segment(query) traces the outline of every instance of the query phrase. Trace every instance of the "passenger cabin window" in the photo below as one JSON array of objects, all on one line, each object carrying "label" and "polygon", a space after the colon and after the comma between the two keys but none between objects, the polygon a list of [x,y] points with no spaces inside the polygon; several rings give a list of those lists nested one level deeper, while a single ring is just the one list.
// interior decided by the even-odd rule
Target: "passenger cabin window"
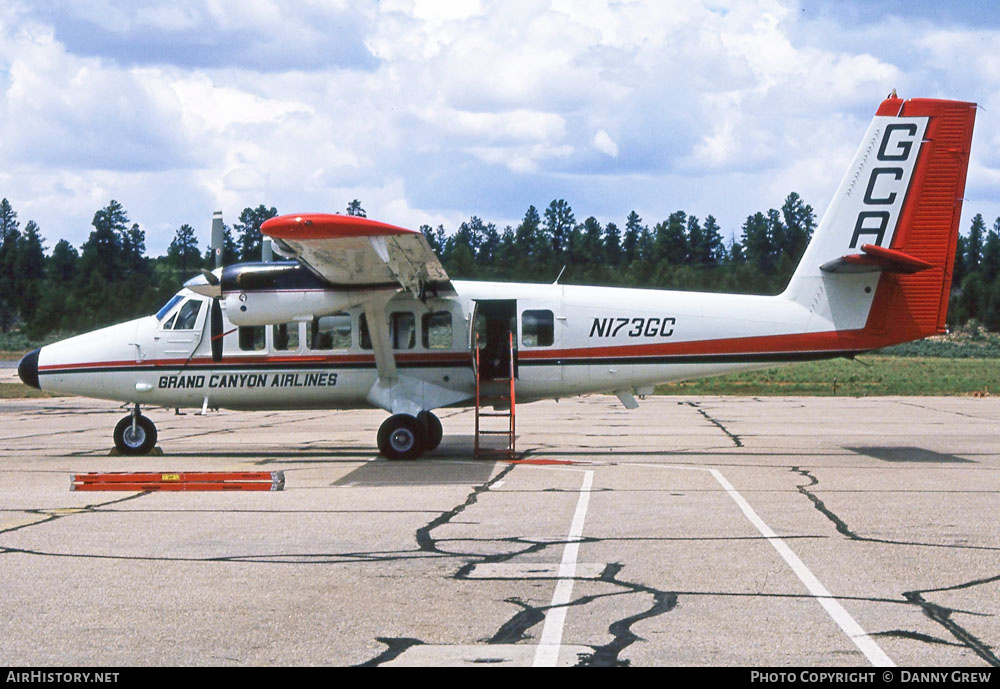
[{"label": "passenger cabin window", "polygon": [[[394,349],[411,349],[415,347],[416,330],[415,325],[415,317],[413,312],[393,312],[389,315],[390,341]],[[359,332],[361,348],[371,350],[373,347],[365,313],[359,316]]]},{"label": "passenger cabin window", "polygon": [[242,351],[262,351],[266,348],[265,335],[265,326],[240,326],[238,329],[238,337],[239,349]]},{"label": "passenger cabin window", "polygon": [[296,322],[272,325],[272,336],[273,348],[278,351],[294,351],[299,349],[299,324]]},{"label": "passenger cabin window", "polygon": [[413,313],[409,312],[392,312],[390,319],[390,333],[392,344],[394,349],[411,349],[415,347],[415,317]]},{"label": "passenger cabin window", "polygon": [[554,341],[554,321],[553,312],[549,310],[527,310],[522,313],[522,344],[529,347],[542,346],[551,346]]},{"label": "passenger cabin window", "polygon": [[309,327],[309,349],[316,350],[350,349],[352,341],[352,327],[350,314],[342,313],[313,318]]},{"label": "passenger cabin window", "polygon": [[425,349],[450,349],[453,343],[452,322],[452,314],[446,310],[422,315],[422,344]]}]

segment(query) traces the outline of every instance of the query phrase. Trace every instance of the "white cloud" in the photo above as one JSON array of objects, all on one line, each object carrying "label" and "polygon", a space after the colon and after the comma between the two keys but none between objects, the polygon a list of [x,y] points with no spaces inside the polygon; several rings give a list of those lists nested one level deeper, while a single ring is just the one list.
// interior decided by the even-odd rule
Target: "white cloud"
[{"label": "white cloud", "polygon": [[1000,163],[1000,63],[991,48],[1000,38],[996,26],[951,27],[915,19],[863,17],[864,22],[838,20],[835,12],[776,0],[689,2],[575,0],[444,3],[427,0],[280,3],[275,0],[154,3],[104,0],[100,6],[56,1],[45,13],[30,4],[0,7],[0,183],[22,219],[36,218],[47,235],[84,241],[93,212],[115,197],[146,227],[151,251],[163,250],[180,223],[204,226],[215,207],[234,218],[244,206],[276,205],[281,212],[339,210],[358,197],[371,216],[406,226],[445,223],[449,230],[466,217],[519,218],[529,203],[543,208],[551,198],[567,198],[578,214],[622,222],[630,209],[639,209],[651,224],[679,208],[702,217],[714,213],[728,234],[749,213],[775,206],[793,189],[821,211],[879,100],[894,87],[903,95],[978,99],[988,109],[979,117],[966,210],[987,204]]},{"label": "white cloud", "polygon": [[595,134],[593,142],[596,149],[605,154],[613,158],[617,158],[619,154],[619,148],[615,142],[605,130],[601,129]]}]

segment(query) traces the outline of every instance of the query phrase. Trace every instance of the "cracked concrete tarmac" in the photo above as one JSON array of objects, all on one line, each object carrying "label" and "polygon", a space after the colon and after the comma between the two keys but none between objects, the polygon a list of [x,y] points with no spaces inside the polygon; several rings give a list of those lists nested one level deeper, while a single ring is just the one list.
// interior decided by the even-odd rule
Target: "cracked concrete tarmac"
[{"label": "cracked concrete tarmac", "polygon": [[[114,404],[68,399],[5,401],[0,420],[0,661],[8,665],[528,665],[539,662],[542,633],[560,619],[552,663],[587,666],[739,665],[999,665],[1000,527],[995,517],[1000,491],[1000,401],[994,398],[648,398],[637,411],[624,411],[614,397],[596,396],[519,407],[519,447],[534,464],[471,460],[471,411],[443,410],[444,443],[417,463],[377,459],[372,446],[381,411],[175,414],[151,409],[164,455],[127,459],[108,456],[111,430],[121,413]],[[69,474],[93,471],[195,471],[257,469],[284,470],[287,489],[278,493],[70,493]],[[554,593],[561,586],[570,591],[562,603]]]}]

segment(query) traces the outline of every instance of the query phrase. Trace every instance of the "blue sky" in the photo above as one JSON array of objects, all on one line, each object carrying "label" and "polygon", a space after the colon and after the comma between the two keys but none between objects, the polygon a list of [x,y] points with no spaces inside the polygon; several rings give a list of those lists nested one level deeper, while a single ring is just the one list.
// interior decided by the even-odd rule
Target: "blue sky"
[{"label": "blue sky", "polygon": [[1000,214],[1000,53],[1000,10],[991,2],[818,2],[813,0],[599,1],[386,0],[382,2],[233,0],[158,3],[117,0],[23,2],[0,0],[0,195],[9,198],[23,223],[35,219],[50,247],[61,237],[78,246],[87,238],[94,212],[116,198],[146,231],[149,253],[163,253],[181,223],[197,227],[204,248],[213,210],[220,209],[231,224],[245,206],[274,205],[281,212],[337,212],[357,197],[373,218],[408,227],[443,224],[449,232],[472,214],[502,226],[517,223],[530,203],[541,209],[556,197],[568,200],[580,221],[590,215],[621,224],[633,208],[651,225],[677,210],[716,217],[729,237],[750,213],[778,206],[795,190],[821,215],[880,100],[895,88],[902,97],[943,97],[980,103],[962,227],[978,211],[992,224]]}]

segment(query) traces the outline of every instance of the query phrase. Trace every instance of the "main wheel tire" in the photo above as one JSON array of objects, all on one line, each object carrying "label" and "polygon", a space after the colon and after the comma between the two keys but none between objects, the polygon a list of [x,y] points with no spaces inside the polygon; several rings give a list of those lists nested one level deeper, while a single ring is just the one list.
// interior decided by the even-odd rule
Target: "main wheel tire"
[{"label": "main wheel tire", "polygon": [[426,431],[425,440],[425,451],[429,452],[437,448],[443,438],[443,428],[439,419],[432,412],[424,411],[419,414],[417,418],[423,425]]},{"label": "main wheel tire", "polygon": [[133,417],[129,415],[121,419],[116,426],[113,434],[115,446],[123,455],[139,455],[148,454],[156,444],[157,434],[155,426],[151,420],[144,416],[139,415],[136,420],[135,426],[133,430]]},{"label": "main wheel tire", "polygon": [[377,438],[379,450],[382,455],[391,460],[402,459],[414,459],[420,456],[424,451],[426,432],[423,425],[417,418],[406,414],[397,414],[388,418],[380,427]]}]

